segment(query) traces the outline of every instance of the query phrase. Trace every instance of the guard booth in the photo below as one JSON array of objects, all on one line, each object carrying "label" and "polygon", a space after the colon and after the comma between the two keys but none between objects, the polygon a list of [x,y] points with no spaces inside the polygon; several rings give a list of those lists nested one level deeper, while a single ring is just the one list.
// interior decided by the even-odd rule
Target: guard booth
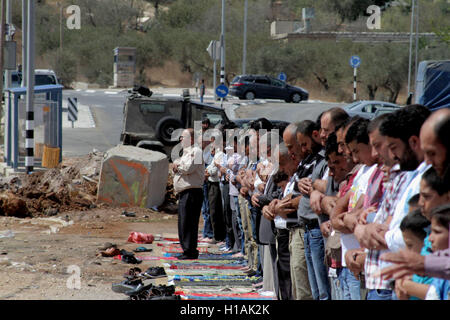
[{"label": "guard booth", "polygon": [[128,47],[118,47],[114,49],[114,87],[119,88],[129,88],[134,86],[135,75],[136,63],[136,48]]},{"label": "guard booth", "polygon": [[[63,85],[46,85],[44,86],[35,86],[34,119],[34,167],[53,167],[45,165],[45,156],[52,154],[53,162],[61,163],[62,159],[62,117]],[[5,89],[7,99],[5,99],[5,161],[7,165],[15,170],[25,166],[26,148],[26,101],[27,87],[20,87],[18,88],[9,88]]]}]

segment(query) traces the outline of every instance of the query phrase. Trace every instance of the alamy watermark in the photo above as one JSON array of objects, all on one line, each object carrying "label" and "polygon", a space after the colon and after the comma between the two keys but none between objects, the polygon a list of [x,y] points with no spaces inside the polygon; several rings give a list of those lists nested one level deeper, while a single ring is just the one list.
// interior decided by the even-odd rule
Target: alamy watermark
[{"label": "alamy watermark", "polygon": [[270,163],[270,170],[278,170],[279,157],[276,151],[281,140],[278,129],[273,129],[269,131],[264,129],[257,130],[253,129],[229,129],[221,130],[214,128],[202,130],[202,121],[194,121],[193,136],[189,133],[189,138],[180,140],[183,133],[188,134],[186,129],[177,129],[172,132],[171,141],[178,141],[179,143],[174,146],[171,153],[171,158],[174,162],[181,157],[183,153],[183,149],[189,147],[193,144],[204,150],[203,153],[197,153],[193,160],[195,164],[203,164],[203,154],[210,154],[213,150],[216,154],[220,152],[226,154],[228,159],[235,157],[237,159],[237,165],[244,165],[248,163],[255,163],[259,161],[266,161]]},{"label": "alamy watermark", "polygon": [[366,23],[368,29],[372,30],[375,29],[381,29],[381,9],[379,6],[375,5],[371,5],[367,8],[366,13],[371,14]]},{"label": "alamy watermark", "polygon": [[71,30],[75,30],[73,29],[80,30],[81,28],[81,10],[79,6],[77,5],[71,5],[66,8],[66,12],[68,15],[66,24],[68,29]]},{"label": "alamy watermark", "polygon": [[66,282],[66,286],[68,289],[75,290],[80,290],[81,288],[81,270],[79,266],[75,265],[69,265],[67,269],[67,273],[70,274],[70,275]]}]

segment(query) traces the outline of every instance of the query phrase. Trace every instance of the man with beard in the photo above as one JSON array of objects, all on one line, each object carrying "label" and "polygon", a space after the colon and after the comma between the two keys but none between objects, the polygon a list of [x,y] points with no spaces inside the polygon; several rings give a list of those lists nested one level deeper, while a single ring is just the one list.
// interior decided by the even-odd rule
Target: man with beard
[{"label": "man with beard", "polygon": [[[439,176],[443,178],[444,184],[448,185],[450,182],[450,147],[449,143],[450,129],[450,108],[439,110],[433,113],[422,126],[420,134],[421,146],[424,153],[425,160],[435,168]],[[386,253],[380,258],[389,262],[395,263],[395,265],[385,268],[381,274],[384,279],[398,279],[408,275],[417,274],[441,278],[450,279],[450,249],[431,254],[425,257],[415,253],[405,250],[395,253]]]},{"label": "man with beard", "polygon": [[400,228],[401,219],[409,212],[408,200],[419,191],[421,177],[428,167],[424,161],[424,154],[421,148],[419,136],[421,127],[431,112],[426,107],[419,105],[409,105],[389,115],[379,128],[379,133],[385,137],[389,158],[400,166],[401,172],[393,179],[392,183],[385,192],[383,200],[374,218],[374,222],[366,225],[358,225],[354,230],[361,245],[370,250],[365,264],[366,284],[368,291],[367,300],[392,300],[392,292],[389,282],[383,280],[377,274],[383,266],[379,258],[384,251],[396,251],[405,247]]}]

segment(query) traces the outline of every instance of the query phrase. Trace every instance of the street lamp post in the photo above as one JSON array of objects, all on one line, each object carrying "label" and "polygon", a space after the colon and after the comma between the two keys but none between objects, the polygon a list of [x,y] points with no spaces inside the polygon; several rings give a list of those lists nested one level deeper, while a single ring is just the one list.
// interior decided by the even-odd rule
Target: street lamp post
[{"label": "street lamp post", "polygon": [[247,42],[247,26],[248,6],[248,0],[245,0],[244,7],[244,29],[243,48],[243,55],[242,70],[242,74],[246,74],[246,62]]}]

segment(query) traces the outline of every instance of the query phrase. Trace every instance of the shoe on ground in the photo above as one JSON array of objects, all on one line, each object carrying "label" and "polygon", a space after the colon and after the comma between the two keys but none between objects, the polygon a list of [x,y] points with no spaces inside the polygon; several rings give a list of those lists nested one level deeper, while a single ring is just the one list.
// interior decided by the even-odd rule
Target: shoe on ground
[{"label": "shoe on ground", "polygon": [[237,253],[232,255],[232,258],[242,258],[245,256],[240,252]]},{"label": "shoe on ground", "polygon": [[190,255],[182,254],[177,256],[176,255],[177,259],[182,260],[193,260],[198,259],[198,255]]},{"label": "shoe on ground", "polygon": [[150,267],[144,272],[144,276],[145,276],[152,279],[164,277],[168,276],[167,275],[163,267]]},{"label": "shoe on ground", "polygon": [[137,287],[143,285],[141,279],[135,279],[133,280],[125,280],[119,283],[116,283],[112,284],[112,290],[117,293],[125,293],[131,291],[136,290]]},{"label": "shoe on ground", "polygon": [[248,271],[244,271],[245,274],[249,277],[255,276],[257,274],[255,270],[251,269]]}]

